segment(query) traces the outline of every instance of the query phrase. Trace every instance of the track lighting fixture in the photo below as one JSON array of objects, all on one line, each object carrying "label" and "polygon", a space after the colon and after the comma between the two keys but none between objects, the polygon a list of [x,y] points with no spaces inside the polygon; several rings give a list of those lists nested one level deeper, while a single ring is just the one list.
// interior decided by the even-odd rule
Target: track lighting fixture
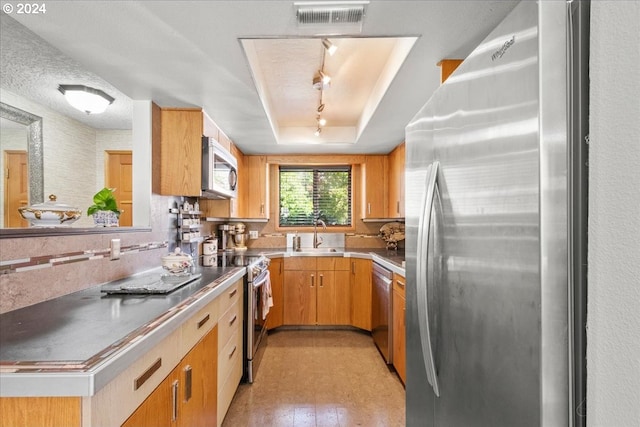
[{"label": "track lighting fixture", "polygon": [[321,40],[324,47],[331,57],[337,50],[337,46],[332,43],[332,42],[325,38]]},{"label": "track lighting fixture", "polygon": [[319,126],[325,126],[327,121],[326,120],[325,118],[320,117],[319,116],[318,121]]},{"label": "track lighting fixture", "polygon": [[313,87],[318,90],[325,89],[329,87],[330,85],[331,77],[326,74],[325,74],[321,69],[315,77],[314,75],[313,82]]},{"label": "track lighting fixture", "polygon": [[321,129],[319,126],[314,133],[315,136],[318,137],[319,137],[321,133]]}]

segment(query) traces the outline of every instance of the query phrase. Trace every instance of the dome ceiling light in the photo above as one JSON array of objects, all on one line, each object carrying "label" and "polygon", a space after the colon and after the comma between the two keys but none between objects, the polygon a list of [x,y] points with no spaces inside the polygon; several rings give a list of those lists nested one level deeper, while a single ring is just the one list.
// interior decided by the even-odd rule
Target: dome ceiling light
[{"label": "dome ceiling light", "polygon": [[104,112],[109,105],[112,104],[115,99],[101,90],[82,85],[59,85],[58,90],[62,93],[69,104],[75,108],[87,114],[98,114]]}]

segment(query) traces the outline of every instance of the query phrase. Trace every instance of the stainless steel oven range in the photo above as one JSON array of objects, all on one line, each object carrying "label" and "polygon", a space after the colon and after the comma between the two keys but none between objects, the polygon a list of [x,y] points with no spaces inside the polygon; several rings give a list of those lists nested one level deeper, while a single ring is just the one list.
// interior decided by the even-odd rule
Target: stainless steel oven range
[{"label": "stainless steel oven range", "polygon": [[267,293],[269,288],[265,285],[269,280],[269,272],[268,270],[269,260],[261,255],[258,259],[253,259],[246,265],[247,271],[244,296],[245,302],[244,306],[245,334],[244,346],[245,364],[244,380],[249,383],[253,383],[255,377],[267,343],[267,330],[268,308],[265,310]]}]

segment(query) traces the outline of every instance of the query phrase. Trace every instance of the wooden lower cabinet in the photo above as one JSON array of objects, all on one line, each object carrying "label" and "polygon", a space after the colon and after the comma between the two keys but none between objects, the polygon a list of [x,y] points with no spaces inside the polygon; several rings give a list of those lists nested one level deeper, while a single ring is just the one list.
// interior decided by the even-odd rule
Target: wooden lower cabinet
[{"label": "wooden lower cabinet", "polygon": [[352,258],[350,270],[351,302],[351,325],[371,332],[372,284],[372,261],[367,259],[362,259]]},{"label": "wooden lower cabinet", "polygon": [[284,314],[283,309],[284,296],[283,295],[283,258],[272,258],[270,262],[269,268],[272,292],[272,297],[274,305],[270,308],[267,323],[267,328],[270,330],[283,325],[284,324],[283,317]]},{"label": "wooden lower cabinet", "polygon": [[209,426],[217,424],[217,352],[218,329],[217,324],[182,360],[163,382],[159,385],[124,423],[123,427],[187,426],[192,427],[203,426]]},{"label": "wooden lower cabinet", "polygon": [[401,380],[406,384],[406,334],[405,289],[405,278],[394,272],[393,279],[393,342],[393,364]]},{"label": "wooden lower cabinet", "polygon": [[299,257],[285,259],[284,263],[283,294],[284,300],[283,321],[285,325],[350,325],[351,321],[350,303],[351,299],[349,269],[349,259],[341,257]]},{"label": "wooden lower cabinet", "polygon": [[284,282],[284,316],[283,320],[285,325],[316,325],[316,270],[287,270],[285,261]]},{"label": "wooden lower cabinet", "polygon": [[23,427],[39,426],[40,427],[56,427],[60,426],[77,427],[81,426],[81,397],[4,397],[0,399],[0,426]]}]

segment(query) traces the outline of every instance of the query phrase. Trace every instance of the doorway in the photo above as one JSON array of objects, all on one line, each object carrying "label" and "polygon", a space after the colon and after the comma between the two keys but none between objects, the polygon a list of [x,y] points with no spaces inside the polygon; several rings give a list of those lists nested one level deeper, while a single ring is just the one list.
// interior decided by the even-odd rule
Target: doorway
[{"label": "doorway", "polygon": [[121,213],[119,220],[119,226],[132,226],[132,213],[133,209],[132,198],[132,151],[128,150],[105,150],[105,186],[109,188],[116,188],[114,195]]},{"label": "doorway", "polygon": [[4,178],[4,215],[3,224],[5,228],[28,227],[28,222],[22,218],[18,210],[19,207],[28,205],[28,173],[27,152],[24,150],[4,150],[4,163],[5,167]]}]

